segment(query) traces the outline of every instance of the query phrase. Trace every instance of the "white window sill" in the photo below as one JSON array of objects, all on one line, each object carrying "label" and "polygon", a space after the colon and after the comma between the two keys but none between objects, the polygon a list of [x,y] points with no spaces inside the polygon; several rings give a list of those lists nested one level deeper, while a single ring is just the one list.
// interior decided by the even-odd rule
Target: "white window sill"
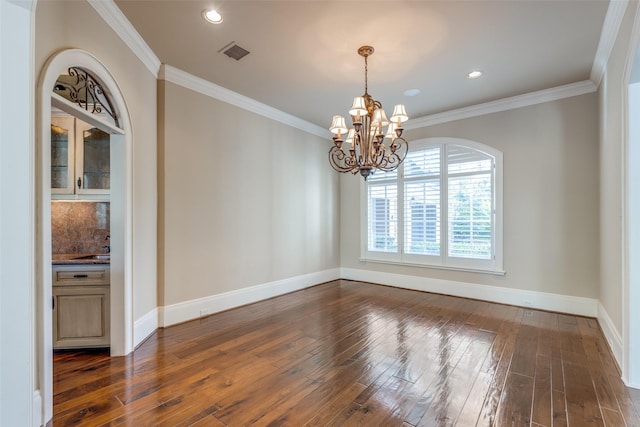
[{"label": "white window sill", "polygon": [[496,270],[473,268],[468,268],[452,266],[437,265],[417,263],[406,262],[391,260],[386,260],[371,258],[365,258],[361,257],[358,261],[368,263],[375,263],[395,265],[411,267],[415,267],[435,269],[456,271],[487,274],[502,276],[506,275],[506,271],[502,270]]}]

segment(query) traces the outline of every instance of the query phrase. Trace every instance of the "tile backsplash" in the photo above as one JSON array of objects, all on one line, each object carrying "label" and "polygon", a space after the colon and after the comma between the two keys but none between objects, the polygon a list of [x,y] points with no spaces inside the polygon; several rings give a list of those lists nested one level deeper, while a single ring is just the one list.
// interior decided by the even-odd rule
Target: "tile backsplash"
[{"label": "tile backsplash", "polygon": [[78,201],[51,201],[52,238],[52,254],[97,254],[107,252],[105,247],[111,244],[106,238],[110,229],[110,202]]}]

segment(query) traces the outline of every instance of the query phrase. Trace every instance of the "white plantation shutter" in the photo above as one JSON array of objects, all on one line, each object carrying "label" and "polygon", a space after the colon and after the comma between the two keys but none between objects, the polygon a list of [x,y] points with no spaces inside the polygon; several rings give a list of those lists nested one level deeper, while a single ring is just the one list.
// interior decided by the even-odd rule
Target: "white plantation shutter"
[{"label": "white plantation shutter", "polygon": [[473,176],[449,178],[448,185],[449,196],[448,201],[449,222],[448,231],[448,251],[450,256],[488,259],[492,256],[491,239],[491,228],[492,224],[490,174],[478,174]]},{"label": "white plantation shutter", "polygon": [[490,171],[492,162],[491,157],[486,154],[474,149],[467,147],[455,145],[447,145],[447,167],[449,175],[454,174],[475,172]]},{"label": "white plantation shutter", "polygon": [[372,251],[387,252],[397,252],[397,185],[394,183],[386,184],[370,185],[368,189],[369,212],[368,231],[368,250]]},{"label": "white plantation shutter", "polygon": [[404,178],[434,176],[439,176],[441,167],[441,148],[438,146],[422,150],[410,152],[407,155],[403,164],[404,174]]},{"label": "white plantation shutter", "polygon": [[450,142],[459,140],[439,138],[440,143],[410,145],[410,149],[403,164],[395,171],[388,173],[377,172],[365,183],[367,202],[367,223],[365,259],[488,271],[495,271],[502,274],[501,248],[496,250],[496,242],[501,243],[501,236],[495,236],[501,228],[496,226],[497,199],[501,198],[501,185],[496,189],[496,173],[497,157],[501,168],[501,152],[471,141],[463,141],[469,145]]},{"label": "white plantation shutter", "polygon": [[455,145],[449,145],[447,151],[448,185],[448,256],[482,259],[490,259],[492,255],[492,228],[493,208],[492,181],[493,163],[491,158],[487,155],[474,149]]},{"label": "white plantation shutter", "polygon": [[377,171],[371,173],[371,174],[368,178],[368,182],[383,181],[394,181],[397,179],[398,175],[398,169],[388,172],[384,172],[379,170],[375,170]]},{"label": "white plantation shutter", "polygon": [[440,178],[426,180],[405,182],[404,200],[405,252],[415,254],[440,255],[440,228],[439,221],[441,213],[440,204]]},{"label": "white plantation shutter", "polygon": [[439,145],[425,149],[409,152],[403,165],[404,187],[404,252],[412,254],[435,255],[440,255],[440,228],[439,221],[441,213],[440,189],[441,185],[441,149]]}]

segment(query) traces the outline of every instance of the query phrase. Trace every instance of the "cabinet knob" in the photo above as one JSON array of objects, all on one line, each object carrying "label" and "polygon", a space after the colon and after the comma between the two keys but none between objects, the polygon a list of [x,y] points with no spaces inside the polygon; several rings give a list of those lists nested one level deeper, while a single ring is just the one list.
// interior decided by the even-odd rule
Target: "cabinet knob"
[{"label": "cabinet knob", "polygon": [[77,180],[77,185],[78,189],[81,189],[81,179],[79,176]]}]

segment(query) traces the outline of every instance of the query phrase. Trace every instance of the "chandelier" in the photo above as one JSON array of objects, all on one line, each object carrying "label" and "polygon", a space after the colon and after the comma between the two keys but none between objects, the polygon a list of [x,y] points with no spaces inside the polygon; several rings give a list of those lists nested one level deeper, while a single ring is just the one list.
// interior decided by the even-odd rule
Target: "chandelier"
[{"label": "chandelier", "polygon": [[[344,173],[349,172],[355,174],[359,172],[365,180],[378,169],[387,172],[396,169],[403,161],[407,153],[408,143],[402,136],[402,123],[408,120],[404,105],[399,104],[394,107],[393,116],[388,120],[380,102],[373,99],[368,92],[368,65],[367,58],[374,53],[374,48],[370,46],[363,46],[358,49],[358,54],[365,58],[365,91],[363,95],[355,98],[349,113],[351,117],[353,127],[348,129],[342,116],[334,115],[330,129],[334,143],[329,153],[329,160],[331,165],[336,171]],[[349,146],[346,152],[343,146],[344,141],[341,136],[346,133],[346,142]]]}]

